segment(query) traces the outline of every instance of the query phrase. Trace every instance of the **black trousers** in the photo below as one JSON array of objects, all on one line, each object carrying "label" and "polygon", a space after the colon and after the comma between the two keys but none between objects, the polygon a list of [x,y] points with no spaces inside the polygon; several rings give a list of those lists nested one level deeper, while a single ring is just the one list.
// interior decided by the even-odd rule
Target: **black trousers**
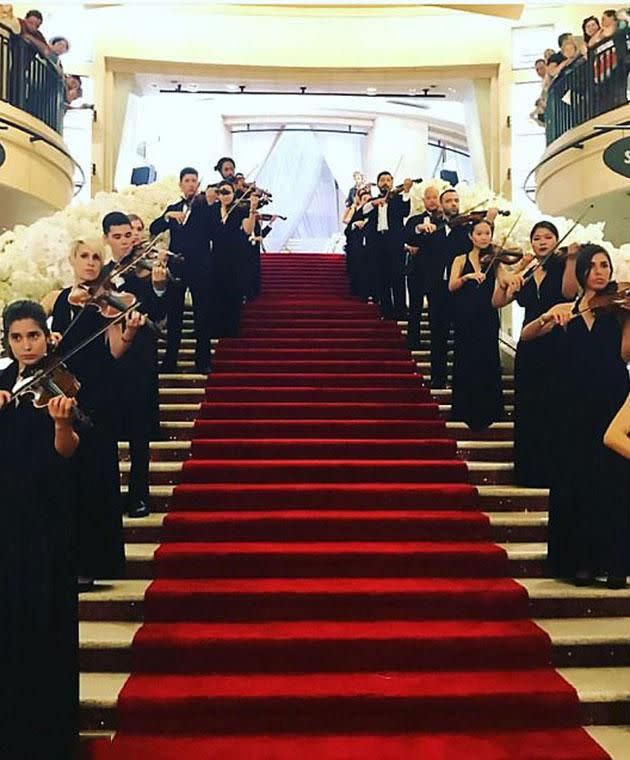
[{"label": "black trousers", "polygon": [[180,283],[171,283],[168,290],[167,317],[167,344],[164,360],[165,364],[176,364],[182,337],[183,313],[186,291],[190,290],[192,298],[194,327],[196,341],[195,350],[195,362],[197,366],[205,367],[210,364],[210,316],[211,294],[211,278],[210,271],[200,270],[193,270],[183,273]]},{"label": "black trousers", "polygon": [[377,269],[378,291],[382,316],[386,319],[402,318],[406,311],[405,286],[405,276],[404,271],[406,254],[400,235],[390,231],[385,232],[376,232],[372,242]]},{"label": "black trousers", "polygon": [[420,348],[420,328],[425,296],[428,302],[428,313],[430,333],[431,357],[431,374],[432,382],[438,384],[444,384],[448,378],[447,363],[448,341],[452,320],[451,299],[447,281],[441,278],[430,281],[417,264],[408,276],[409,298],[409,312],[407,342],[410,347]]}]

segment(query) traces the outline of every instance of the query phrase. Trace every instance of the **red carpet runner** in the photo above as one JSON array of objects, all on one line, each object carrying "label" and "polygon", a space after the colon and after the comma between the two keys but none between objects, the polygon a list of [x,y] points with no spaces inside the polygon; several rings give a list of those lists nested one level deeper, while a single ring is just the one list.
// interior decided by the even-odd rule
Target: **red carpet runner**
[{"label": "red carpet runner", "polygon": [[358,303],[348,296],[343,257],[330,255],[265,255],[263,298],[245,309],[242,338],[220,341],[191,450],[165,522],[165,541],[155,555],[155,579],[145,597],[146,621],[133,642],[134,671],[119,697],[119,731],[108,756],[120,759],[351,760],[418,758],[429,760],[603,760],[607,755],[579,727],[579,704],[574,690],[550,667],[550,640],[527,616],[528,601],[522,588],[510,579],[506,553],[489,540],[489,521],[478,509],[478,498],[428,391],[424,388],[395,323],[379,321],[376,307]]}]

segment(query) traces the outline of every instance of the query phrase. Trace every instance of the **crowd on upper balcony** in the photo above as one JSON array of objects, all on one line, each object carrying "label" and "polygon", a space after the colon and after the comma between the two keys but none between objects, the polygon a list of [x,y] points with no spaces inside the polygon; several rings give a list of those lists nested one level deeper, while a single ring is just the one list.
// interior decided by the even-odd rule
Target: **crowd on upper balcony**
[{"label": "crowd on upper balcony", "polygon": [[532,119],[539,125],[544,126],[548,92],[551,84],[554,80],[586,62],[588,51],[614,35],[618,30],[630,27],[630,8],[618,10],[605,10],[600,19],[592,15],[582,19],[582,35],[567,32],[559,35],[558,40],[558,50],[549,48],[544,51],[543,56],[535,61],[535,71],[542,81],[541,92],[535,103],[535,107],[531,114]]},{"label": "crowd on upper balcony", "polygon": [[66,107],[83,95],[80,75],[65,74],[60,58],[70,50],[70,42],[65,36],[54,36],[48,41],[41,30],[44,21],[42,13],[38,10],[34,9],[28,11],[23,18],[14,18],[11,6],[3,6],[3,13],[0,21],[11,30],[14,35],[18,36],[33,49],[33,54],[38,54],[56,68],[64,83],[64,100]]}]

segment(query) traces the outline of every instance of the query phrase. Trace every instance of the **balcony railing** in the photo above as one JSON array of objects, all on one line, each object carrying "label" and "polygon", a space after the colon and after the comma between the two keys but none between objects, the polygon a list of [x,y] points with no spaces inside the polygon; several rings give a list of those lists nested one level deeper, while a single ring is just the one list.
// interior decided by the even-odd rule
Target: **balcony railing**
[{"label": "balcony railing", "polygon": [[548,145],[566,132],[583,123],[605,112],[626,104],[628,100],[628,75],[630,71],[630,30],[625,29],[588,51],[587,57],[579,59],[562,71],[549,87],[545,116],[546,140]]},{"label": "balcony railing", "polygon": [[0,99],[26,112],[39,119],[60,134],[62,130],[64,95],[64,83],[63,74],[49,61],[44,58],[27,42],[4,25],[0,23]]}]

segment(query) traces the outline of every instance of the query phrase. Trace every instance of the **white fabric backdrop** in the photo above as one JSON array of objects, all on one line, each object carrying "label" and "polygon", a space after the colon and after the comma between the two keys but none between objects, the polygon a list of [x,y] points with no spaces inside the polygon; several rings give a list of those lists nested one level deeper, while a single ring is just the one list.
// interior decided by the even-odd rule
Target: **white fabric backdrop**
[{"label": "white fabric backdrop", "polygon": [[385,170],[392,173],[396,184],[401,183],[404,178],[428,177],[427,157],[428,125],[423,122],[386,116],[378,116],[367,139],[366,165],[369,179],[375,182],[378,172]]},{"label": "white fabric backdrop", "polygon": [[[232,133],[232,156],[236,162],[237,171],[244,173],[248,181],[255,181],[261,169],[280,137],[281,131],[252,132]],[[215,182],[220,176],[215,173]]]},{"label": "white fabric backdrop", "polygon": [[317,132],[316,137],[327,164],[339,188],[338,214],[340,218],[348,192],[353,184],[352,175],[354,171],[363,171],[362,155],[365,136],[356,134]]}]

